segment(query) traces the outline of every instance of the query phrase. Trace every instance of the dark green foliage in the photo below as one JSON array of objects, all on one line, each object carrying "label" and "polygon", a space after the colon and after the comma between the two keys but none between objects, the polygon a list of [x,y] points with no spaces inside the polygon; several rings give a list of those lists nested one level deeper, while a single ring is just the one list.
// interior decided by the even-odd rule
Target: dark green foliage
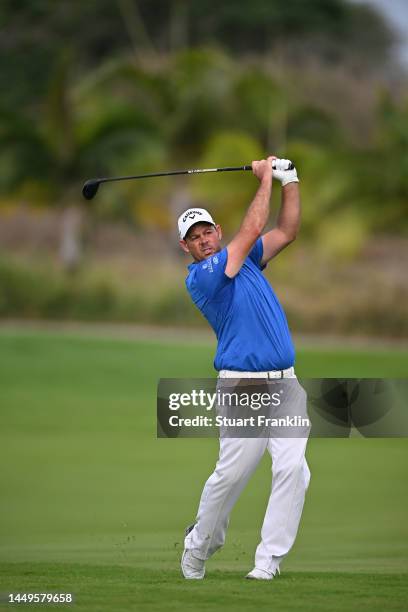
[{"label": "dark green foliage", "polygon": [[305,51],[325,57],[327,61],[335,62],[354,55],[368,69],[386,61],[392,38],[382,19],[369,7],[350,4],[344,0],[293,0],[287,3],[276,0],[252,0],[250,5],[234,0],[197,0],[190,2],[183,0],[123,0],[119,2],[108,0],[88,0],[84,2],[64,0],[31,0],[26,2],[2,2],[0,17],[4,34],[0,42],[2,104],[9,108],[15,105],[25,109],[35,108],[47,90],[50,77],[58,63],[61,50],[68,50],[74,54],[76,72],[94,67],[109,59],[137,50],[144,52],[153,49],[163,52],[173,50],[173,30],[191,46],[211,43],[224,46],[238,54],[260,52],[282,45],[290,49],[292,54],[302,57]]},{"label": "dark green foliage", "polygon": [[[357,252],[372,231],[402,232],[406,230],[407,158],[407,115],[403,93],[395,100],[385,92],[376,106],[370,89],[376,81],[368,75],[383,75],[393,43],[384,21],[370,9],[339,0],[328,2],[321,0],[282,2],[275,0],[253,0],[250,7],[234,0],[186,2],[181,0],[58,2],[34,0],[25,3],[3,2],[0,16],[6,32],[0,41],[0,60],[4,68],[0,76],[0,205],[37,200],[46,205],[83,205],[80,188],[86,178],[206,165],[213,166],[247,163],[267,152],[294,157],[302,180],[305,235],[313,238],[322,233],[323,216],[348,210],[358,214],[359,234],[345,250]],[[149,211],[162,210],[163,220],[169,224],[180,183],[147,182],[106,187],[88,207],[91,215],[99,212],[146,228]],[[254,191],[248,177],[217,176],[210,181],[196,177],[185,182],[197,200],[213,202],[225,220],[227,231],[234,231]],[[359,105],[354,102],[356,73],[368,85]],[[370,116],[365,139],[356,135],[361,117]],[[341,104],[336,97],[336,69],[340,67],[343,88]],[[379,158],[383,161],[381,171],[376,172]],[[240,144],[231,150],[226,141]]]}]

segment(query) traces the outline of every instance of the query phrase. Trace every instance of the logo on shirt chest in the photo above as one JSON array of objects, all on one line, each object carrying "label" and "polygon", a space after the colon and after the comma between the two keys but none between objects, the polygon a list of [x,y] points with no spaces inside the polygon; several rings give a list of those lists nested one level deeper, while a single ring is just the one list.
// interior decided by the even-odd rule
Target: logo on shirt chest
[{"label": "logo on shirt chest", "polygon": [[219,259],[218,256],[214,256],[206,261],[202,266],[203,271],[204,270],[208,270],[209,273],[213,273],[213,264],[216,265],[219,263]]}]

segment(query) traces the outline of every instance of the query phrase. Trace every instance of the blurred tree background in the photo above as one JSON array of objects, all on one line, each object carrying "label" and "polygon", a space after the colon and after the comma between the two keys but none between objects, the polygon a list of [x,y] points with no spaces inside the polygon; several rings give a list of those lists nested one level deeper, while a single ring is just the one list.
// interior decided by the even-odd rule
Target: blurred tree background
[{"label": "blurred tree background", "polygon": [[103,319],[161,323],[200,324],[201,320],[189,303],[183,284],[186,260],[177,250],[176,217],[186,206],[199,203],[212,209],[229,236],[236,230],[257,185],[250,173],[150,180],[103,186],[92,204],[81,199],[81,186],[86,178],[170,169],[243,164],[271,152],[294,159],[302,181],[303,225],[299,241],[269,267],[269,277],[286,306],[293,329],[302,331],[400,336],[408,334],[405,306],[407,295],[408,108],[407,77],[394,56],[395,36],[383,18],[367,5],[351,4],[344,0],[254,0],[248,5],[231,0],[86,0],[31,0],[21,3],[5,0],[0,4],[0,88],[0,317]]}]

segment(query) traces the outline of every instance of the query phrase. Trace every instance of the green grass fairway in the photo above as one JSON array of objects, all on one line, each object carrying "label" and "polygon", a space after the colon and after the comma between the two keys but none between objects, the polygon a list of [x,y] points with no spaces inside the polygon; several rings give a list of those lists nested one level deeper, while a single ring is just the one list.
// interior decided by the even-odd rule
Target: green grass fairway
[{"label": "green grass fairway", "polygon": [[[184,528],[194,518],[202,487],[218,456],[216,439],[156,439],[155,394],[158,377],[211,377],[212,347],[187,341],[183,344],[102,339],[38,331],[0,330],[0,335],[0,492],[0,592],[74,592],[76,602],[73,609],[81,611],[173,611],[232,612],[248,610],[363,611],[406,610],[408,597],[408,439],[311,439],[307,456],[313,474],[298,538],[282,569],[281,577],[269,583],[246,581],[242,577],[250,570],[270,487],[270,460],[266,456],[233,511],[226,546],[208,562],[205,581],[184,581],[178,572]],[[303,376],[407,377],[408,353],[401,350],[304,350],[298,352],[297,372]],[[12,610],[13,606],[0,603],[0,610]]]}]

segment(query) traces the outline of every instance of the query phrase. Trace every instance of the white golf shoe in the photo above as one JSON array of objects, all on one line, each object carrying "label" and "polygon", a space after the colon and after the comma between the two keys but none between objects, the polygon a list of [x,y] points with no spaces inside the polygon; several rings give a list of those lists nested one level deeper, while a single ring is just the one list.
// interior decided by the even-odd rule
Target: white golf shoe
[{"label": "white golf shoe", "polygon": [[205,561],[194,556],[190,550],[185,549],[182,556],[181,563],[181,568],[183,576],[187,579],[203,579],[205,574]]},{"label": "white golf shoe", "polygon": [[247,579],[260,580],[271,580],[276,576],[274,575],[279,574],[279,569],[276,570],[278,571],[274,574],[261,569],[255,568],[252,571],[247,574],[245,578]]}]

